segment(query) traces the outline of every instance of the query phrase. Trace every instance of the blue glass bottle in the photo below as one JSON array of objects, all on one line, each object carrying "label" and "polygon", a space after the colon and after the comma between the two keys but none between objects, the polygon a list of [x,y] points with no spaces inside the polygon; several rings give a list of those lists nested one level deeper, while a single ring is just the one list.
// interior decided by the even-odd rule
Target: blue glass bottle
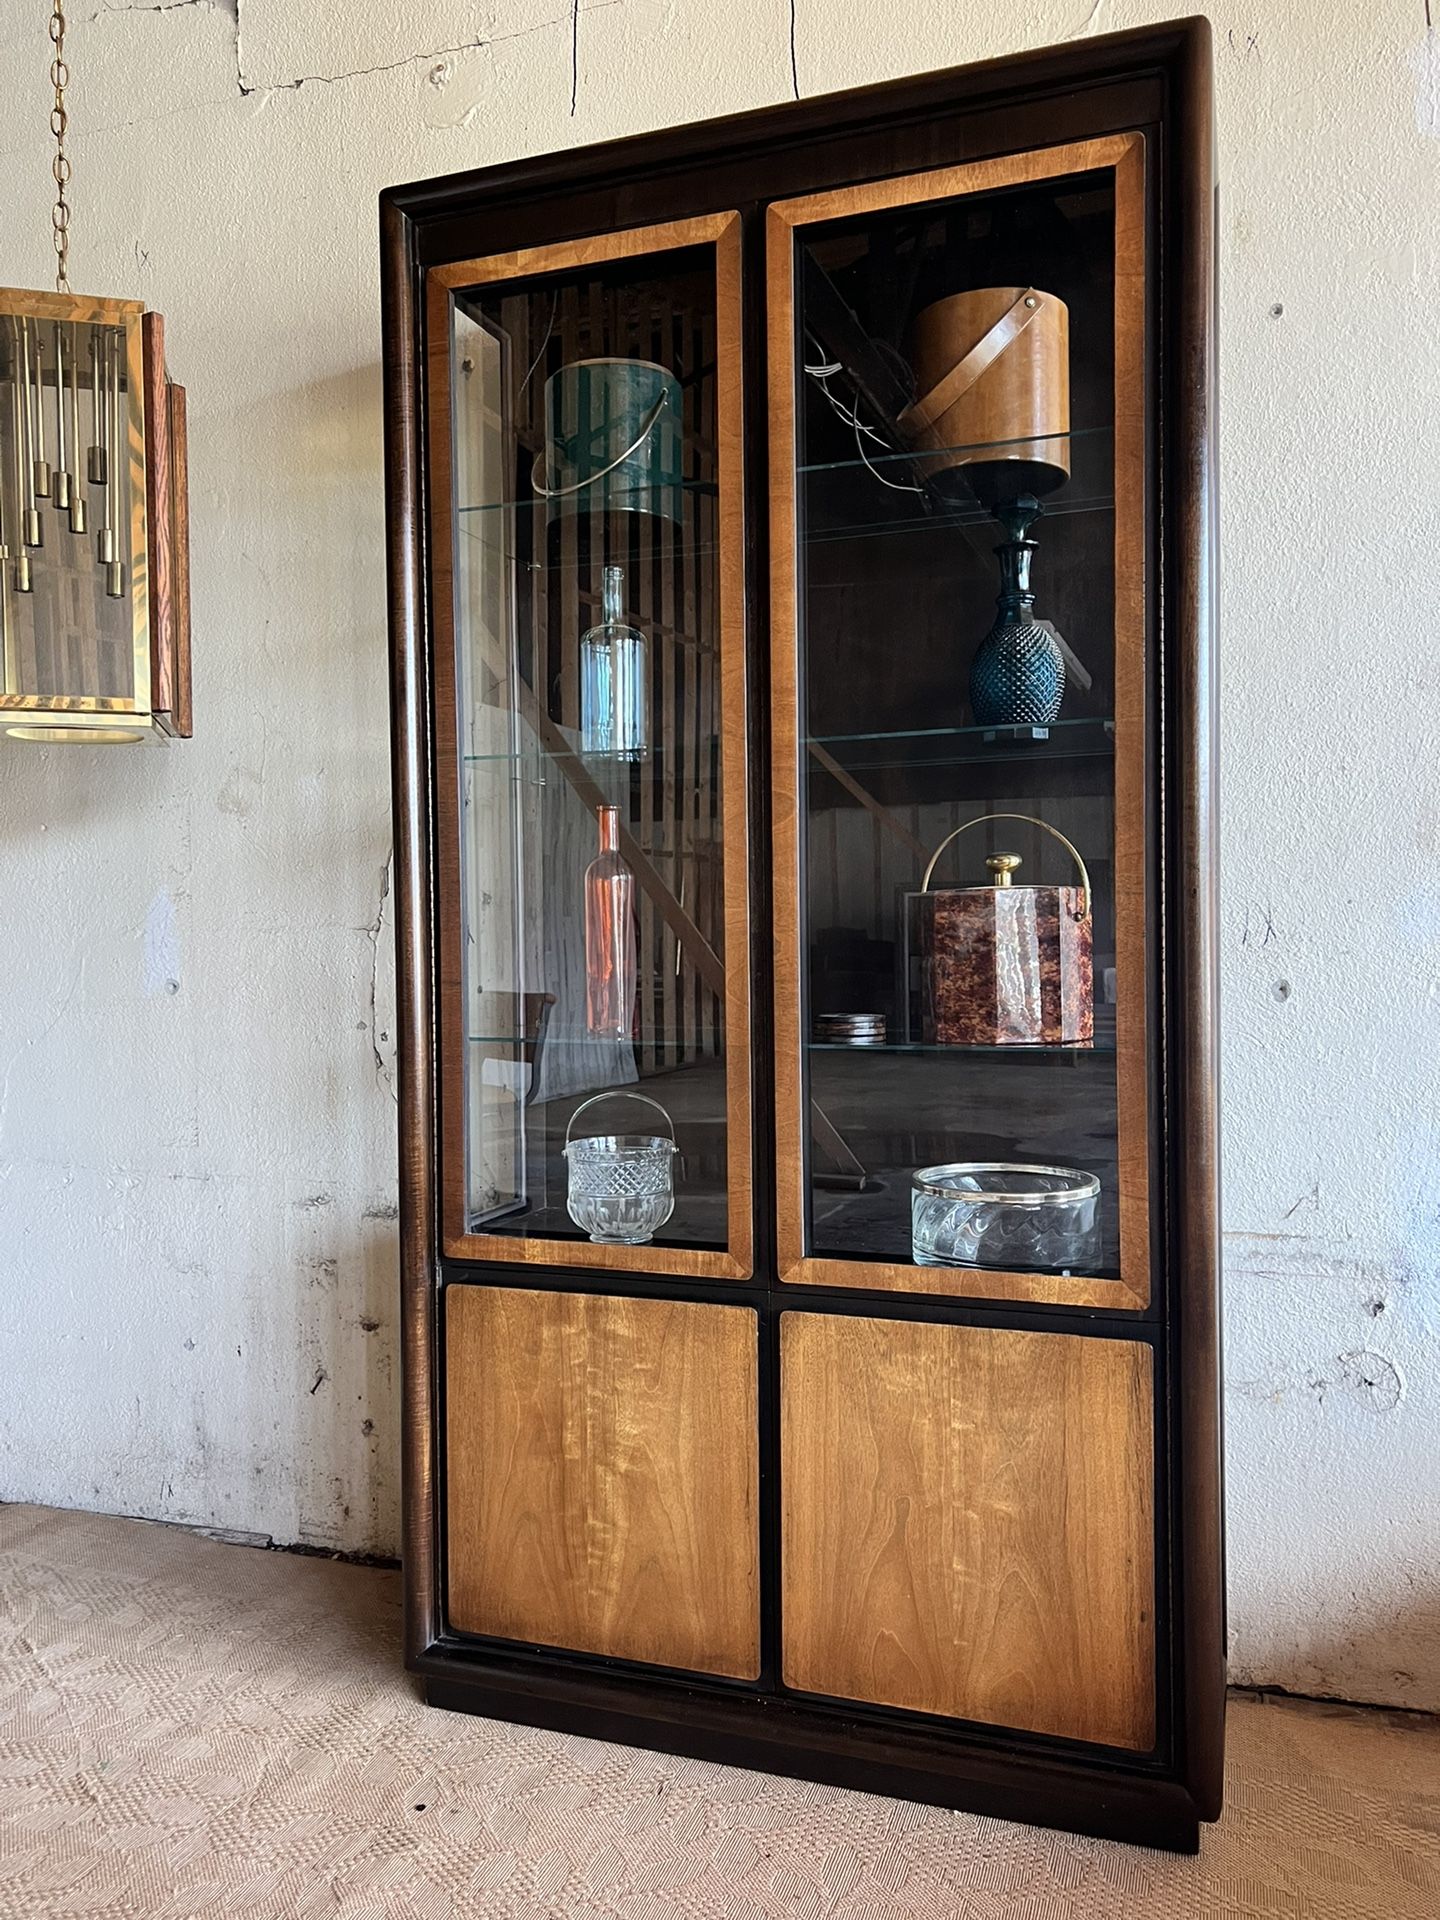
[{"label": "blue glass bottle", "polygon": [[978,648],[971,667],[969,693],[975,723],[984,726],[1046,728],[1059,717],[1065,689],[1065,659],[1051,631],[1033,618],[1034,595],[1030,583],[1030,563],[1038,543],[1028,537],[1029,529],[1043,510],[1032,496],[1025,495],[994,513],[1010,537],[996,549],[1002,575],[996,620]]}]

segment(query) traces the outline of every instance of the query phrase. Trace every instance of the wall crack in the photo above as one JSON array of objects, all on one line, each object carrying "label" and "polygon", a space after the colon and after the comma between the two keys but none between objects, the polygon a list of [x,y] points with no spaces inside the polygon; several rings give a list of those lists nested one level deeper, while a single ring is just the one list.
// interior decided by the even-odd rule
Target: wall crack
[{"label": "wall crack", "polygon": [[[238,57],[239,51],[237,34],[237,72],[240,95],[246,98],[287,91],[298,91],[306,85],[335,85],[360,78],[397,71],[406,67],[483,49],[491,43],[481,38],[402,57],[396,60],[361,69],[349,70],[336,75],[314,74],[303,75],[291,80],[252,84],[246,81]],[[539,31],[544,29],[536,28],[526,31]]]},{"label": "wall crack", "polygon": [[233,19],[238,14],[238,0],[131,0],[131,4],[103,5],[88,17],[92,24],[109,15],[144,13],[160,14],[200,7],[222,13]]},{"label": "wall crack", "polygon": [[[575,113],[578,100],[578,43],[580,14],[622,4],[624,0],[596,0],[594,5],[584,6],[581,0],[570,0],[564,13],[514,32],[477,37],[456,44],[426,49],[375,65],[334,74],[304,74],[291,79],[268,82],[251,81],[246,77],[242,38],[241,0],[234,0],[237,84],[242,97],[247,98],[281,92],[295,92],[307,85],[334,85],[485,50],[561,26],[568,27],[571,41],[571,115]],[[172,0],[172,4],[196,4],[225,6],[227,0]]]},{"label": "wall crack", "polygon": [[1105,24],[1103,17],[1108,7],[1109,0],[1094,0],[1086,17],[1067,37],[1071,39],[1087,36],[1100,30]]},{"label": "wall crack", "polygon": [[[275,93],[298,92],[306,86],[331,86],[488,50],[512,40],[518,40],[562,26],[567,29],[570,41],[570,113],[573,117],[578,107],[579,73],[579,25],[581,12],[592,12],[623,4],[623,0],[594,0],[587,7],[582,0],[566,0],[565,12],[513,32],[480,36],[450,45],[424,49],[373,65],[332,74],[309,73],[271,81],[258,81],[247,76],[243,29],[242,0],[129,0],[129,4],[103,5],[89,16],[92,22],[129,14],[165,14],[199,8],[220,13],[234,22],[235,81],[240,98],[262,100]],[[139,124],[130,120],[121,124],[121,128]]]},{"label": "wall crack", "polygon": [[385,1050],[391,1047],[392,1035],[382,1023],[380,1011],[381,979],[381,938],[386,925],[393,878],[393,847],[382,865],[379,900],[375,920],[365,929],[371,948],[368,1027],[377,1080],[399,1104],[392,1055]]}]

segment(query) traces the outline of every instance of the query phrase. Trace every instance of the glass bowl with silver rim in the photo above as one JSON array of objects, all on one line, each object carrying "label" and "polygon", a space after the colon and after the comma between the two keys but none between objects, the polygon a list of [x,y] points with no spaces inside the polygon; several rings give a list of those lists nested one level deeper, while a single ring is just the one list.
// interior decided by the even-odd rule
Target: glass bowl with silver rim
[{"label": "glass bowl with silver rim", "polygon": [[1093,1267],[1099,1252],[1099,1180],[1091,1173],[1053,1166],[968,1162],[921,1168],[912,1175],[912,1254],[916,1265],[1031,1269],[1063,1273]]}]

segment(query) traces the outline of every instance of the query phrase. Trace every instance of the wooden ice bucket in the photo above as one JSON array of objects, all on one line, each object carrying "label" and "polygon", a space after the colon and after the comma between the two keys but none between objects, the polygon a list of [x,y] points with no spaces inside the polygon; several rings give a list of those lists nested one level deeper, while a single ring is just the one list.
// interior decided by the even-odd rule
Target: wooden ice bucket
[{"label": "wooden ice bucket", "polygon": [[986,506],[1052,490],[1069,475],[1070,394],[1068,308],[1064,302],[1033,287],[986,287],[949,296],[923,309],[914,322],[909,350],[920,396],[899,419],[900,428],[914,447],[934,450],[934,457],[920,461],[921,470],[943,486],[947,475],[957,491],[963,480]]}]

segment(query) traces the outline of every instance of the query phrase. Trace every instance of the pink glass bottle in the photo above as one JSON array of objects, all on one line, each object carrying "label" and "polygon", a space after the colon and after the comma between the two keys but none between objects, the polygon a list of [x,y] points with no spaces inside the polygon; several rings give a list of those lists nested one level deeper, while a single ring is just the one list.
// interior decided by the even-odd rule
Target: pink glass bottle
[{"label": "pink glass bottle", "polygon": [[611,804],[598,808],[599,853],[586,869],[584,884],[587,1030],[592,1036],[627,1039],[632,1035],[638,985],[638,966],[634,919],[634,877],[619,852],[619,808]]}]

